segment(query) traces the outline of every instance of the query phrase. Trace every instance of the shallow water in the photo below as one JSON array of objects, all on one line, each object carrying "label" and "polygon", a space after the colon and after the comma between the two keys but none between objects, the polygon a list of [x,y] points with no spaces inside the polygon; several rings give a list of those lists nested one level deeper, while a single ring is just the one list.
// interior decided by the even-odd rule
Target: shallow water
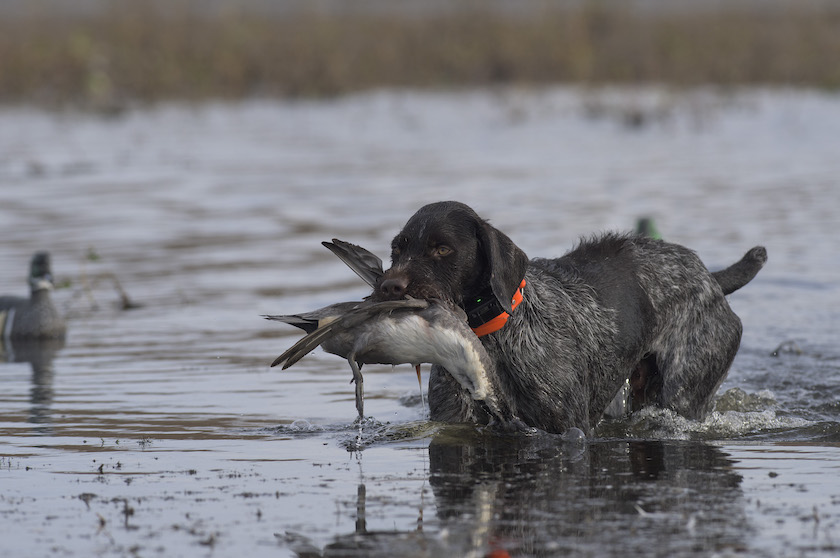
[{"label": "shallow water", "polygon": [[[71,320],[64,346],[5,346],[0,368],[0,556],[228,555],[237,552],[277,556],[447,556],[676,555],[829,556],[840,550],[840,353],[836,343],[840,310],[840,262],[836,248],[840,203],[840,96],[792,91],[755,91],[724,95],[701,91],[677,95],[655,90],[587,91],[553,90],[444,93],[381,92],[324,102],[258,102],[137,109],[116,118],[9,108],[0,110],[0,282],[3,294],[25,294],[28,259],[35,250],[50,249],[60,287],[54,296]],[[468,428],[427,422],[412,367],[366,367],[366,422],[356,423],[349,367],[339,359],[317,351],[287,371],[270,370],[267,365],[299,336],[291,327],[262,320],[261,314],[298,312],[366,295],[364,285],[319,243],[338,236],[385,256],[391,237],[418,206],[440,198],[466,201],[534,256],[561,255],[583,234],[632,226],[640,215],[652,215],[665,238],[694,248],[711,269],[723,268],[756,244],[766,245],[771,261],[752,283],[729,298],[744,324],[743,341],[714,413],[701,424],[655,410],[603,425],[589,444],[560,443],[552,436],[496,437]],[[122,310],[114,277],[137,308]]]}]

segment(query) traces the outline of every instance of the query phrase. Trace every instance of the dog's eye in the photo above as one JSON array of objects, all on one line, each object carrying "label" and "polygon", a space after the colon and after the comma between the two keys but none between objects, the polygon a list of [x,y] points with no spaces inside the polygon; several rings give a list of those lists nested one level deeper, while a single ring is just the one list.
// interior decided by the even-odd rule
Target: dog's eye
[{"label": "dog's eye", "polygon": [[433,252],[434,256],[443,257],[450,255],[453,251],[453,250],[447,246],[441,245],[434,248]]},{"label": "dog's eye", "polygon": [[405,247],[408,241],[405,237],[397,237],[392,241],[391,246],[391,255],[392,259],[398,257],[401,253],[401,247]]}]

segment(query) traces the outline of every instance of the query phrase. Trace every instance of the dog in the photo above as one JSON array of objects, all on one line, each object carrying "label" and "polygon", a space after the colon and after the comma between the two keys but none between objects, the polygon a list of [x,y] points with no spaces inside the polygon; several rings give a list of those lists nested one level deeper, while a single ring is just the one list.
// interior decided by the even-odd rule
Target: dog
[{"label": "dog", "polygon": [[[756,246],[736,264],[712,275],[692,250],[682,246],[640,235],[609,233],[586,239],[565,255],[557,259],[529,258],[511,239],[462,203],[450,201],[428,204],[417,211],[391,242],[391,266],[377,281],[371,300],[439,299],[461,307],[494,364],[499,403],[525,424],[552,433],[563,433],[574,427],[591,434],[607,407],[625,383],[630,380],[633,408],[654,404],[672,410],[688,418],[701,420],[709,411],[713,397],[725,377],[740,345],[742,325],[724,297],[749,282],[766,262],[766,249]],[[486,424],[492,419],[443,366],[432,366],[428,391],[431,420]]]}]

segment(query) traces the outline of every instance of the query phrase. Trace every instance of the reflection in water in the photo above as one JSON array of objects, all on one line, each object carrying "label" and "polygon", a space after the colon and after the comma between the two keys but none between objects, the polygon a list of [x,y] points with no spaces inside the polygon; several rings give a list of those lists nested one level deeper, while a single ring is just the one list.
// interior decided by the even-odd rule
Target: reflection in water
[{"label": "reflection in water", "polygon": [[422,527],[422,520],[418,519],[418,529],[404,532],[396,531],[368,531],[366,521],[366,512],[367,492],[365,484],[359,484],[357,491],[355,531],[347,535],[338,537],[324,548],[323,554],[305,554],[297,550],[298,556],[320,556],[333,558],[368,557],[372,558],[397,556],[404,557],[437,556],[445,556],[450,555],[437,539],[423,532]]},{"label": "reflection in water", "polygon": [[284,537],[285,541],[299,558],[313,558],[318,557],[341,558],[414,557],[434,557],[451,555],[435,535],[423,532],[422,505],[420,509],[416,529],[411,531],[385,530],[367,530],[367,491],[366,484],[362,483],[357,486],[355,513],[355,530],[351,533],[339,536],[324,547],[323,552],[307,538],[298,534],[287,532]]},{"label": "reflection in water", "polygon": [[[50,409],[53,399],[53,361],[57,353],[65,346],[64,338],[44,339],[12,339],[0,337],[0,358],[8,362],[30,362],[32,369],[32,386],[30,392],[30,423],[42,425],[50,422]],[[39,428],[39,432],[48,434],[49,428]]]},{"label": "reflection in water", "polygon": [[718,448],[700,443],[669,443],[640,441],[594,442],[584,449],[560,445],[538,438],[451,440],[439,437],[429,445],[431,482],[435,494],[438,516],[449,524],[451,532],[469,533],[470,540],[461,542],[469,548],[483,548],[491,552],[501,548],[512,553],[538,556],[562,552],[603,555],[611,548],[616,553],[650,553],[652,548],[663,553],[709,551],[742,547],[741,538],[747,530],[739,485],[741,477],[730,470],[732,463]]},{"label": "reflection in water", "polygon": [[298,556],[434,556],[451,555],[475,557],[582,555],[700,555],[744,549],[751,529],[746,518],[740,475],[733,471],[733,461],[717,447],[700,442],[596,441],[587,445],[563,444],[554,436],[528,438],[487,436],[447,427],[432,440],[429,447],[429,481],[434,493],[437,524],[424,532],[421,514],[416,531],[368,532],[365,519],[368,494],[364,483],[357,487],[355,532],[337,537],[321,551],[308,541],[287,541]]}]

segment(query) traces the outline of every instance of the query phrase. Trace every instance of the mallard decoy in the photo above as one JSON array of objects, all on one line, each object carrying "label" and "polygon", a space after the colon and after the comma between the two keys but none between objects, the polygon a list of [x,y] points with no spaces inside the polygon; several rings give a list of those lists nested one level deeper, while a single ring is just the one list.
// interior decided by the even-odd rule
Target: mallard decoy
[{"label": "mallard decoy", "polygon": [[656,226],[653,218],[647,217],[642,217],[637,220],[636,234],[656,239],[662,239],[662,237]]},{"label": "mallard decoy", "polygon": [[50,258],[48,252],[37,252],[31,260],[29,280],[31,294],[29,298],[6,296],[0,297],[0,334],[9,339],[64,338],[66,331],[66,322],[53,303],[51,293],[54,287],[50,266]]}]

